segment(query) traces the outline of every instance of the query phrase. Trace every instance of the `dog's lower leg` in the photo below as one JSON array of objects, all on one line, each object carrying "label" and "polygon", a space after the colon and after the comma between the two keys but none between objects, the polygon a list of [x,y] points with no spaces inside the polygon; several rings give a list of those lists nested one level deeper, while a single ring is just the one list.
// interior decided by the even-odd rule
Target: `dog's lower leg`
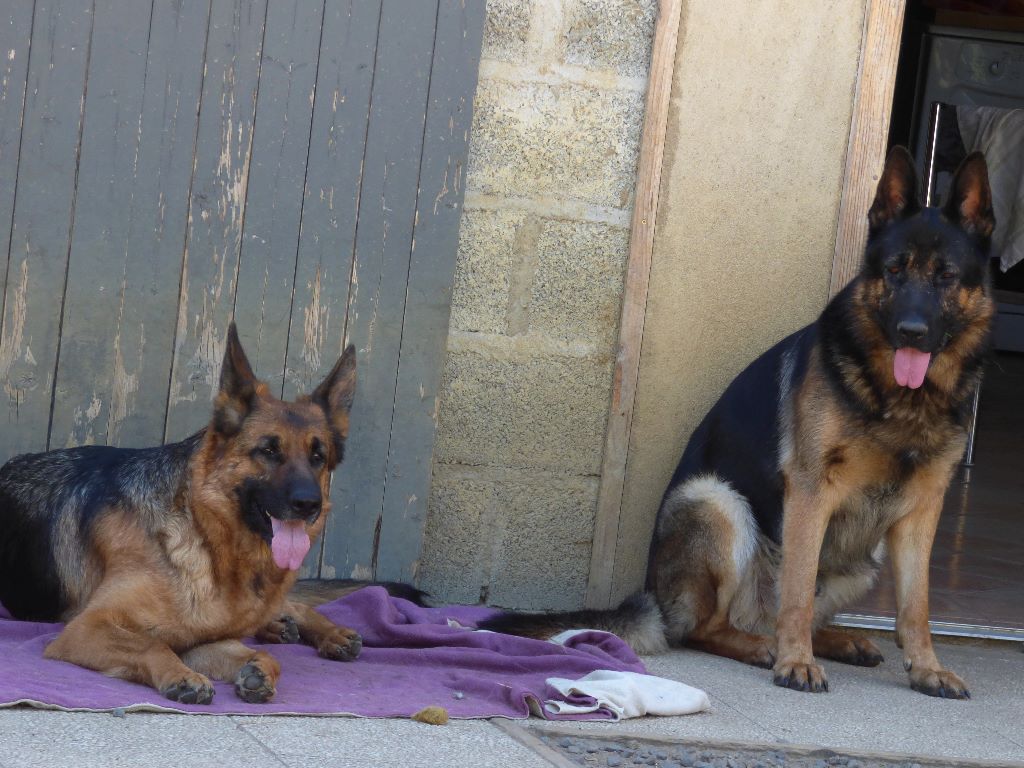
[{"label": "dog's lower leg", "polygon": [[943,668],[934,653],[928,621],[928,574],[931,547],[941,509],[945,485],[940,484],[931,494],[921,493],[919,502],[909,514],[897,522],[888,532],[888,547],[891,554],[895,580],[897,603],[897,632],[904,654],[904,665],[909,675],[911,688],[932,696],[960,699],[971,697],[966,684],[957,674]]},{"label": "dog's lower leg", "polygon": [[775,662],[774,642],[770,637],[742,631],[726,624],[715,628],[701,627],[691,634],[687,641],[687,646],[763,668],[772,668]]},{"label": "dog's lower leg", "polygon": [[44,654],[46,658],[62,660],[98,671],[109,676],[146,684],[156,689],[167,698],[184,703],[209,704],[215,692],[208,678],[189,668],[169,646],[145,633],[125,627],[123,621],[105,611],[97,610],[83,612],[69,622],[59,636],[46,647]]},{"label": "dog's lower leg", "polygon": [[234,683],[236,694],[243,700],[250,703],[262,703],[271,699],[276,690],[276,683],[280,676],[280,665],[270,654],[249,648],[237,640],[224,640],[197,646],[182,655],[182,660],[187,666],[200,673],[216,679]]},{"label": "dog's lower leg", "polygon": [[312,608],[301,603],[288,601],[281,612],[292,617],[296,623],[301,640],[316,648],[320,656],[333,660],[350,661],[357,658],[362,648],[362,639],[355,631],[335,624]]}]

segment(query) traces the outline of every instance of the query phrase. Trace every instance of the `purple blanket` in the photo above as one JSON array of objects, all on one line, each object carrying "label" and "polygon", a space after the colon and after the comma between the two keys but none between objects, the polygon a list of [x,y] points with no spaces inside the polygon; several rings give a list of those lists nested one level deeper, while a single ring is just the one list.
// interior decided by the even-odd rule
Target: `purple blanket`
[{"label": "purple blanket", "polygon": [[[548,677],[578,678],[598,669],[644,672],[644,667],[628,646],[615,636],[593,631],[577,635],[566,645],[465,629],[493,613],[492,609],[477,607],[422,608],[402,599],[389,597],[383,588],[369,587],[320,608],[329,619],[357,630],[365,640],[362,654],[356,662],[344,663],[320,659],[312,648],[300,645],[264,645],[281,663],[282,673],[275,698],[267,704],[246,704],[236,697],[231,684],[217,683],[215,700],[210,706],[187,705],[169,701],[148,687],[114,679],[67,663],[43,659],[43,648],[59,631],[62,625],[14,621],[0,606],[0,706],[25,703],[83,710],[142,709],[214,714],[262,714],[351,715],[367,717],[408,717],[430,704],[445,707],[452,718],[529,717],[530,702],[562,697],[544,682]],[[609,719],[610,713],[600,711],[571,719]],[[461,625],[449,627],[449,618]]]}]

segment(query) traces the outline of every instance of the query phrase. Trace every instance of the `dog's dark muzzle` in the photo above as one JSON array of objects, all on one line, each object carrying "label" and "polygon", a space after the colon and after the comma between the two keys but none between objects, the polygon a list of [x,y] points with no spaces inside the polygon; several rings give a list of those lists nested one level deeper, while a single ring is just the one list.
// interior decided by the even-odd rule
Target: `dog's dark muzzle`
[{"label": "dog's dark muzzle", "polygon": [[941,344],[943,336],[941,332],[941,310],[934,292],[919,288],[906,288],[897,295],[892,306],[888,330],[891,343],[895,349],[910,348],[923,352],[932,353],[936,352]]},{"label": "dog's dark muzzle", "polygon": [[319,484],[310,479],[298,479],[291,482],[287,489],[287,506],[279,510],[273,516],[283,520],[301,520],[307,523],[312,523],[317,519],[322,509],[322,494]]}]

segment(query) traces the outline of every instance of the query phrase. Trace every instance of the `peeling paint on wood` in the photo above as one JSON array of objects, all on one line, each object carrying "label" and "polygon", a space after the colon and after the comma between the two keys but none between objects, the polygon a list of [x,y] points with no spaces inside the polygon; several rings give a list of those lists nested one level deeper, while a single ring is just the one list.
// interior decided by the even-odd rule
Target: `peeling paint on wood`
[{"label": "peeling paint on wood", "polygon": [[311,104],[306,95],[314,93],[318,67],[323,5],[302,0],[274,0],[268,10],[253,147],[255,162],[252,167],[238,279],[234,302],[234,317],[244,346],[253,364],[275,393],[282,390],[295,273],[312,116]]},{"label": "peeling paint on wood", "polygon": [[178,330],[174,344],[164,439],[179,439],[205,424],[217,383],[226,329],[232,315],[243,232],[267,9],[267,0],[237,0],[212,4],[189,212],[178,312]]},{"label": "peeling paint on wood", "polygon": [[114,355],[111,341],[116,337],[118,313],[112,309],[120,307],[127,259],[135,174],[140,140],[140,119],[146,75],[146,45],[149,34],[151,6],[127,0],[97,0],[95,4],[91,54],[89,60],[77,183],[83,194],[77,195],[72,232],[48,446],[61,447],[107,442],[106,427],[111,396]]},{"label": "peeling paint on wood", "polygon": [[4,389],[8,396],[6,420],[0,445],[0,461],[20,452],[45,449],[51,403],[71,229],[74,216],[77,171],[87,64],[92,30],[92,0],[38,0],[34,13],[35,34],[30,46],[23,118],[24,128],[19,154],[15,205],[11,221],[8,275],[19,274],[18,281],[5,284],[1,358],[5,361]]},{"label": "peeling paint on wood", "polygon": [[7,50],[6,59],[0,67],[0,178],[6,181],[0,185],[0,230],[5,236],[0,236],[0,305],[6,292],[11,241],[9,227],[12,219],[22,133],[22,118],[27,85],[28,54],[31,42],[30,36],[34,4],[26,2],[4,3],[0,13],[0,51]]},{"label": "peeling paint on wood", "polygon": [[359,391],[371,396],[357,397],[351,415],[349,442],[353,446],[334,478],[331,497],[335,507],[324,533],[324,563],[348,573],[357,564],[374,563],[375,541],[387,477],[387,457],[406,298],[418,179],[437,7],[435,2],[402,3],[384,1],[381,12],[377,54],[359,199],[358,224],[345,334],[359,352]]},{"label": "peeling paint on wood", "polygon": [[404,327],[417,333],[403,334],[398,364],[393,415],[389,425],[388,474],[382,505],[383,513],[375,578],[415,580],[426,517],[427,490],[430,486],[437,397],[448,328],[451,289],[458,245],[458,227],[462,204],[462,160],[468,153],[468,132],[472,119],[472,95],[476,86],[484,13],[483,5],[466,6],[461,0],[441,0],[424,130],[424,144],[419,169],[418,194],[413,241],[421,246],[411,252]]},{"label": "peeling paint on wood", "polygon": [[[469,114],[480,43],[484,3],[438,2],[254,0],[38,0],[0,9],[0,177],[13,180],[0,190],[0,298],[0,381],[9,408],[0,439],[0,459],[25,450],[84,444],[150,445],[182,436],[205,424],[218,379],[226,325],[234,315],[258,372],[287,397],[311,391],[350,340],[358,347],[360,380],[347,461],[332,486],[334,513],[320,552],[308,558],[303,575],[368,577],[405,557],[401,572],[415,575],[431,445],[461,198]],[[410,401],[396,409],[395,391]],[[403,519],[414,523],[395,537]]]}]

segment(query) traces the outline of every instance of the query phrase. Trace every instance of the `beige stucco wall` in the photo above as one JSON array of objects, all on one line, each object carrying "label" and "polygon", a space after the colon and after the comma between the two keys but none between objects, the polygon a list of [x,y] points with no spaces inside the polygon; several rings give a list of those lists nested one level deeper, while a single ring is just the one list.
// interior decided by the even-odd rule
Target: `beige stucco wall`
[{"label": "beige stucco wall", "polygon": [[654,514],[689,434],[732,377],[770,344],[813,319],[826,302],[863,25],[864,0],[783,0],[751,3],[747,0],[685,0],[675,67],[666,154],[634,416],[615,564],[613,598],[619,599],[641,585]]}]

